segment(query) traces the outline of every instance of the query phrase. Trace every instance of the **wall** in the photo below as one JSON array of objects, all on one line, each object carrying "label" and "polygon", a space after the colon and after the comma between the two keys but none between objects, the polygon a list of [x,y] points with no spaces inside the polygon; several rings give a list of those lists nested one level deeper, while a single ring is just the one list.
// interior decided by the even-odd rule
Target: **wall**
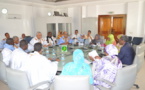
[{"label": "wall", "polygon": [[[5,39],[4,33],[6,32],[10,33],[11,38],[12,37],[16,35],[17,36],[21,37],[21,34],[24,33],[27,35],[35,36],[36,31],[35,24],[35,19],[41,17],[48,17],[48,12],[51,12],[53,16],[53,12],[56,11],[58,11],[62,13],[67,13],[67,9],[62,8],[56,9],[58,8],[48,8],[41,6],[36,6],[20,5],[12,4],[0,3],[0,39],[1,41],[4,37]],[[8,14],[17,14],[21,15],[22,18],[20,19],[9,19],[7,18]],[[9,12],[5,15],[1,13],[1,11],[4,8],[6,8],[8,11]],[[41,30],[42,29],[38,30],[41,31]]]},{"label": "wall", "polygon": [[73,34],[76,29],[79,30],[79,33],[83,32],[82,31],[82,7],[79,6],[77,7],[68,8],[68,16],[71,17],[72,17],[72,32]]},{"label": "wall", "polygon": [[[88,18],[93,17],[91,18],[97,17],[96,22],[98,21],[97,18],[98,20],[98,15],[107,15],[111,14],[109,12],[113,12],[112,14],[127,14],[126,33],[126,35],[133,36],[133,37],[136,36],[136,37],[145,36],[145,17],[144,19],[145,11],[145,4],[144,0],[140,0],[140,1],[124,3],[108,4],[102,4],[96,5],[98,4],[94,5],[95,4],[91,5],[83,5],[82,8],[82,18]],[[94,32],[97,31],[98,33],[98,29],[97,26],[95,30],[94,28]],[[84,23],[86,22],[83,19],[82,24]],[[78,25],[78,23],[74,23],[74,25]],[[78,16],[73,16],[73,18],[74,18]],[[83,28],[84,28],[87,26],[83,27],[83,24],[82,27]],[[80,22],[79,25],[81,24]],[[83,30],[82,31],[83,33]]]},{"label": "wall", "polygon": [[[36,31],[35,19],[41,17],[47,17],[47,13],[50,12],[53,14],[53,11],[59,11],[63,13],[64,12],[68,13],[69,16],[72,17],[72,33],[74,33],[74,29],[78,29],[80,33],[83,33],[84,27],[81,26],[87,21],[81,19],[84,18],[91,18],[91,17],[95,19],[96,17],[96,23],[97,21],[98,15],[106,15],[110,13],[108,12],[113,12],[113,14],[127,14],[127,21],[126,34],[132,36],[145,36],[145,18],[143,17],[145,14],[145,10],[144,6],[145,6],[144,0],[140,0],[140,1],[124,3],[108,4],[96,4],[91,5],[91,4],[86,5],[70,6],[67,8],[60,7],[54,8],[46,8],[42,6],[41,7],[33,6],[22,5],[8,4],[0,3],[0,11],[1,11],[2,8],[7,8],[8,10],[8,14],[20,14],[22,17],[22,19],[7,19],[7,15],[4,15],[0,12],[0,41],[3,37],[4,39],[4,34],[5,32],[9,32],[11,36],[17,35],[20,37],[21,34],[24,33],[27,35],[31,35],[34,36]],[[98,32],[98,28],[96,26],[96,30],[94,27],[93,32]],[[41,30],[42,29],[38,30],[41,31]],[[97,23],[96,24],[97,26]]]}]

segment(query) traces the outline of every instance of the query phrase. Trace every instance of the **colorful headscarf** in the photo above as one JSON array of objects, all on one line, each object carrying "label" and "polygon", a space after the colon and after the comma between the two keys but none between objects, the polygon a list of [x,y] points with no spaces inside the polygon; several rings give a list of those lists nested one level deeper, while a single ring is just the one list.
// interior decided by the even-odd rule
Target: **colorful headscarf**
[{"label": "colorful headscarf", "polygon": [[119,55],[118,54],[118,49],[116,48],[117,47],[112,44],[110,44],[106,46],[105,49],[106,53],[107,53],[111,56]]},{"label": "colorful headscarf", "polygon": [[[108,54],[108,56],[106,56],[101,59],[97,61],[94,61],[93,63],[93,67],[94,75],[93,73],[94,79],[94,86],[98,86],[97,85],[107,88],[111,88],[112,87],[108,84],[102,81],[103,80],[109,81],[109,82],[113,83],[115,80],[118,69],[122,68],[122,64],[120,60],[119,60],[117,56],[114,55],[118,55],[118,51],[116,47],[114,45],[110,44],[111,45],[107,45],[105,49]],[[96,90],[98,90],[98,88],[93,89]]]},{"label": "colorful headscarf", "polygon": [[115,42],[114,35],[113,34],[109,34],[108,37],[109,38],[111,39],[109,40],[107,40],[105,44],[107,45],[112,44]]},{"label": "colorful headscarf", "polygon": [[92,71],[90,67],[87,63],[84,62],[85,58],[84,60],[84,54],[82,50],[78,49],[76,49],[73,53],[73,62],[71,62],[65,65],[63,68],[61,75],[89,75],[90,77],[90,84],[94,83],[93,82],[92,73]]}]

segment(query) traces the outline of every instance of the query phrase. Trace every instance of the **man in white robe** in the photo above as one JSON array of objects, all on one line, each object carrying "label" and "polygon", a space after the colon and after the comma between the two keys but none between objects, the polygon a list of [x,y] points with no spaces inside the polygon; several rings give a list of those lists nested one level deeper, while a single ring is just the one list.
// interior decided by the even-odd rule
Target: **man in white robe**
[{"label": "man in white robe", "polygon": [[11,55],[13,50],[15,49],[13,45],[14,45],[14,42],[12,38],[8,38],[6,41],[5,46],[4,44],[4,48],[1,53],[2,53],[3,59],[3,63],[4,61],[5,65],[9,67],[10,63]]},{"label": "man in white robe", "polygon": [[20,42],[18,37],[17,36],[13,36],[14,43],[14,47],[17,48],[19,48],[19,42]]},{"label": "man in white robe", "polygon": [[23,68],[23,64],[24,66],[28,60],[28,54],[24,51],[27,50],[28,46],[28,45],[27,41],[23,40],[21,40],[20,43],[20,47],[16,49],[12,52],[11,61],[11,65],[9,66],[13,69],[15,69],[20,70],[22,66]]},{"label": "man in white robe", "polygon": [[73,43],[76,44],[78,41],[79,36],[80,38],[80,33],[79,35],[78,30],[75,30],[75,33],[70,37],[73,39]]},{"label": "man in white robe", "polygon": [[[45,57],[46,56],[41,55],[42,53],[42,44],[40,43],[36,43],[34,46],[34,53],[30,53],[29,56],[29,60],[27,64],[23,69],[23,70],[27,72],[28,77],[30,84],[31,85],[35,85],[41,82],[46,81],[52,82],[57,71],[57,69],[58,65],[57,67],[58,62],[57,61],[53,62],[52,62]],[[47,87],[46,83],[45,85],[38,87],[40,89],[45,88]]]},{"label": "man in white robe", "polygon": [[44,46],[42,47],[46,47],[50,46],[49,42],[48,44],[46,40],[42,38],[42,33],[41,32],[37,32],[36,35],[37,36],[33,38],[30,42],[30,44],[34,46],[34,44],[39,42]]}]

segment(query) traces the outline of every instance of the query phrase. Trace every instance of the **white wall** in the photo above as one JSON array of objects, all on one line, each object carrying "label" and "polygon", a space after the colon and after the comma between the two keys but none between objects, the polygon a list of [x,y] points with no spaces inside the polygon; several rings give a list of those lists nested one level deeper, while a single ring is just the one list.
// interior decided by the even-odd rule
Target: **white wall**
[{"label": "white wall", "polygon": [[71,7],[73,8],[68,8],[68,16],[72,17],[72,32],[73,34],[76,29],[79,30],[80,34],[82,31],[82,7]]},{"label": "white wall", "polygon": [[[53,16],[53,12],[56,11],[60,11],[62,13],[67,13],[67,8],[63,9],[63,8],[58,9],[56,8],[46,8],[42,6],[42,7],[35,6],[21,5],[12,4],[0,3],[0,39],[1,41],[4,37],[5,39],[4,33],[8,32],[9,34],[10,32],[10,36],[13,37],[15,35],[20,37],[22,33],[26,33],[24,34],[34,36],[36,31],[35,30],[36,28],[35,23],[35,19],[41,17],[48,17],[48,12],[51,12]],[[20,19],[9,19],[7,18],[8,14],[18,14],[22,16],[22,18]],[[4,7],[5,8],[8,10],[8,13],[5,15],[1,13],[1,11]],[[39,31],[41,31],[40,29]]]},{"label": "white wall", "polygon": [[[0,3],[0,11],[1,11],[2,8],[7,8],[8,10],[8,14],[20,14],[22,17],[22,19],[7,19],[7,15],[4,15],[0,12],[0,41],[3,37],[4,39],[4,34],[5,32],[9,32],[11,36],[17,35],[20,37],[21,34],[24,33],[27,35],[31,35],[34,36],[36,31],[35,19],[38,18],[43,17],[47,17],[47,13],[50,12],[53,14],[53,11],[58,11],[68,13],[69,16],[72,17],[72,33],[74,33],[74,29],[78,29],[80,33],[81,33],[85,32],[83,30],[82,24],[86,22],[87,21],[82,20],[82,18],[97,18],[99,14],[100,15],[106,15],[110,13],[108,12],[113,12],[113,14],[127,14],[127,22],[126,33],[127,35],[136,36],[144,36],[145,34],[145,20],[144,16],[145,14],[145,10],[144,6],[145,6],[144,0],[141,0],[137,2],[120,3],[112,4],[108,4],[90,5],[92,4],[86,5],[88,4],[81,6],[70,6],[67,8],[58,7],[56,8],[46,8],[42,6],[40,7],[34,6],[20,5],[10,4]],[[97,32],[98,29],[99,28],[95,27],[93,32]],[[39,31],[41,31],[40,29]],[[97,20],[96,21],[97,23]]]},{"label": "white wall", "polygon": [[98,15],[106,15],[107,14],[108,16],[109,12],[113,12],[113,14],[126,14],[127,13],[126,9],[127,10],[126,4],[122,3],[120,4],[114,4],[102,5],[98,5]]}]

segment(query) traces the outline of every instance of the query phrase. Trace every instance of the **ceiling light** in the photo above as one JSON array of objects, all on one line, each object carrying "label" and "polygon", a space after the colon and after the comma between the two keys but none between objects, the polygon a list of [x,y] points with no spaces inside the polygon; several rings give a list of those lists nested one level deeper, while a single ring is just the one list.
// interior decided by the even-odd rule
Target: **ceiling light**
[{"label": "ceiling light", "polygon": [[51,16],[51,12],[48,12],[48,16]]},{"label": "ceiling light", "polygon": [[7,9],[2,9],[2,13],[5,14],[7,14]]}]

